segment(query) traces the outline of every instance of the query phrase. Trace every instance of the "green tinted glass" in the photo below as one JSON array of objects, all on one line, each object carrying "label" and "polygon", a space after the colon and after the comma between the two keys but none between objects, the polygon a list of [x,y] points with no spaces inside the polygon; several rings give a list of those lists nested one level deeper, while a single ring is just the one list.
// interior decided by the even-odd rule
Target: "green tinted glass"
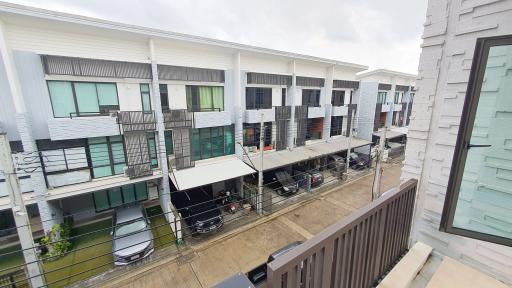
[{"label": "green tinted glass", "polygon": [[99,112],[99,106],[96,88],[96,85],[93,83],[74,83],[75,92],[78,109],[80,113],[90,113]]},{"label": "green tinted glass", "polygon": [[105,191],[98,191],[93,193],[93,197],[95,206],[96,207],[96,211],[100,211],[109,209],[110,207],[108,199],[107,192]]},{"label": "green tinted glass", "polygon": [[71,82],[59,81],[47,81],[48,85],[52,107],[53,109],[54,117],[70,117],[70,113],[76,113],[76,111],[73,96],[72,86]]},{"label": "green tinted glass", "polygon": [[118,106],[118,101],[116,84],[112,83],[98,83],[97,86],[98,97],[99,101],[99,105]]}]

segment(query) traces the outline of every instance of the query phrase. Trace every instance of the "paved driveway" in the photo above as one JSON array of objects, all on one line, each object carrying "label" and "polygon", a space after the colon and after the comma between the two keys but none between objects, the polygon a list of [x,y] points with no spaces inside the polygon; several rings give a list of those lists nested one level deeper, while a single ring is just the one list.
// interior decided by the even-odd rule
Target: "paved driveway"
[{"label": "paved driveway", "polygon": [[[369,175],[363,178],[325,193],[320,197],[312,200],[294,210],[285,213],[261,224],[256,225],[239,233],[211,244],[194,248],[185,256],[139,273],[135,271],[106,285],[106,287],[211,287],[234,273],[241,271],[245,272],[264,262],[270,253],[291,242],[298,240],[305,240],[369,202],[371,198],[371,190],[373,175]],[[385,168],[383,175],[382,192],[398,185],[401,165],[396,165]]]}]

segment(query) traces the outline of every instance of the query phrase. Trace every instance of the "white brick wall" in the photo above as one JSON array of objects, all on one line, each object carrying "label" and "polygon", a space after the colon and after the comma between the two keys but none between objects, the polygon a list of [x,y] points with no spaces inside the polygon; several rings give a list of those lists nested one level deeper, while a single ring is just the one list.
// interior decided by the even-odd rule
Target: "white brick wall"
[{"label": "white brick wall", "polygon": [[422,241],[430,245],[439,252],[459,260],[510,284],[512,280],[512,250],[508,247],[488,243],[454,235],[440,232],[439,226],[452,160],[454,148],[475,46],[477,37],[512,34],[512,1],[503,1],[485,0],[479,1],[449,0],[430,0],[423,36],[422,52],[419,65],[419,75],[416,83],[418,88],[414,101],[409,129],[405,163],[402,173],[401,179],[416,178],[420,180],[417,201],[417,208],[412,236],[413,241]]},{"label": "white brick wall", "polygon": [[48,127],[50,134],[50,138],[53,140],[60,140],[97,137],[119,135],[120,133],[116,117],[104,116],[100,116],[96,117],[68,118],[54,118],[48,119]]}]

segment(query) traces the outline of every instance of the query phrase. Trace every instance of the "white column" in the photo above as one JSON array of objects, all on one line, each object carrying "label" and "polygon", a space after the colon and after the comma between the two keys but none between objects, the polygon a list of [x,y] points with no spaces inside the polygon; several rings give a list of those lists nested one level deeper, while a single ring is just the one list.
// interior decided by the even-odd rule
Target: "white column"
[{"label": "white column", "polygon": [[[233,80],[234,104],[233,111],[235,118],[234,126],[235,142],[235,155],[241,159],[244,157],[243,150],[243,119],[245,108],[246,107],[242,107],[242,88],[246,86],[243,82],[246,78],[241,76],[241,57],[240,52],[236,52],[233,57]],[[244,192],[243,177],[239,177],[238,181],[236,183],[238,192],[240,197],[245,197]]]},{"label": "white column", "polygon": [[295,111],[295,107],[296,103],[295,102],[297,90],[296,92],[296,63],[294,59],[290,63],[290,71],[292,75],[292,84],[289,88],[287,92],[287,105],[291,107],[291,115],[288,127],[288,148],[294,148],[294,139],[296,136],[296,130]]},{"label": "white column", "polygon": [[[26,111],[26,107],[21,89],[17,71],[14,62],[12,52],[8,45],[5,32],[6,27],[5,23],[0,20],[0,50],[3,61],[7,79],[9,84],[9,89],[15,106],[17,127],[19,132],[23,147],[25,153],[31,153],[29,158],[37,157],[37,147],[34,139],[32,135],[32,129],[30,121]],[[42,169],[37,169],[30,174],[33,188],[44,231],[50,230],[52,226],[62,220],[62,211],[57,205],[53,205],[46,201],[47,188]],[[32,164],[39,165],[39,162]]]},{"label": "white column", "polygon": [[19,180],[15,172],[10,149],[6,134],[0,131],[0,168],[3,170],[12,207],[13,218],[14,218],[21,247],[26,265],[26,270],[30,279],[29,281],[32,287],[44,287],[44,282],[36,253],[34,246],[34,242],[25,205],[23,201]]},{"label": "white column", "polygon": [[334,65],[326,68],[326,74],[327,76],[325,82],[325,96],[324,103],[321,105],[325,107],[325,114],[323,124],[323,140],[326,141],[330,140],[331,121],[332,108],[331,101],[332,96],[334,71],[335,68]]},{"label": "white column", "polygon": [[171,213],[168,203],[171,201],[170,196],[169,171],[167,157],[165,147],[165,130],[164,119],[161,104],[159,84],[157,63],[153,39],[149,39],[149,46],[151,62],[152,76],[152,102],[156,117],[157,125],[156,124],[157,132],[157,152],[159,156],[159,165],[162,172],[162,176],[159,195],[160,204],[166,218],[169,222],[169,213]]}]

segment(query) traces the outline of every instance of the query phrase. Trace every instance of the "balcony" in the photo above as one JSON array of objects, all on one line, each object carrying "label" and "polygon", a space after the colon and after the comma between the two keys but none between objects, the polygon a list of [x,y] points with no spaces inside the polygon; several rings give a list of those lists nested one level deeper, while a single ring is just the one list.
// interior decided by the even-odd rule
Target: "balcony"
[{"label": "balcony", "polygon": [[182,128],[190,128],[194,127],[194,113],[189,111],[186,109],[180,109],[178,110],[169,110],[163,111],[164,125],[165,129]]},{"label": "balcony", "polygon": [[232,123],[231,117],[231,113],[227,111],[221,111],[217,109],[213,109],[210,111],[198,111],[194,112],[194,128],[202,128],[207,127],[224,126],[231,125]]},{"label": "balcony", "polygon": [[256,109],[246,110],[245,113],[244,122],[247,123],[260,123],[263,114],[263,121],[266,122],[274,122],[276,118],[275,117],[275,108],[277,107],[273,107],[270,109]]},{"label": "balcony", "polygon": [[316,118],[325,117],[325,107],[322,106],[314,107],[309,106],[308,109],[308,118]]},{"label": "balcony", "polygon": [[156,119],[154,111],[121,111],[117,113],[117,117],[118,123],[121,127],[123,132],[137,132],[152,131],[156,130]]},{"label": "balcony", "polygon": [[394,103],[393,106],[393,111],[398,112],[398,111],[402,111],[402,110],[404,103]]},{"label": "balcony", "polygon": [[409,180],[401,185],[399,189],[389,191],[381,197],[342,220],[329,227],[286,254],[282,255],[267,265],[267,287],[372,287],[378,284],[381,279],[407,251],[417,185],[417,180]]},{"label": "balcony", "polygon": [[348,114],[348,105],[343,105],[345,106],[333,106],[332,108],[332,112],[331,116],[347,116]]},{"label": "balcony", "polygon": [[382,103],[381,112],[390,112],[391,110],[391,104],[389,103]]},{"label": "balcony", "polygon": [[55,141],[58,140],[99,137],[116,135],[120,135],[119,127],[117,121],[117,113],[108,113],[104,114],[94,113],[82,113],[80,114],[74,114],[70,115],[70,118],[53,118],[48,120],[48,127],[51,140]]}]

